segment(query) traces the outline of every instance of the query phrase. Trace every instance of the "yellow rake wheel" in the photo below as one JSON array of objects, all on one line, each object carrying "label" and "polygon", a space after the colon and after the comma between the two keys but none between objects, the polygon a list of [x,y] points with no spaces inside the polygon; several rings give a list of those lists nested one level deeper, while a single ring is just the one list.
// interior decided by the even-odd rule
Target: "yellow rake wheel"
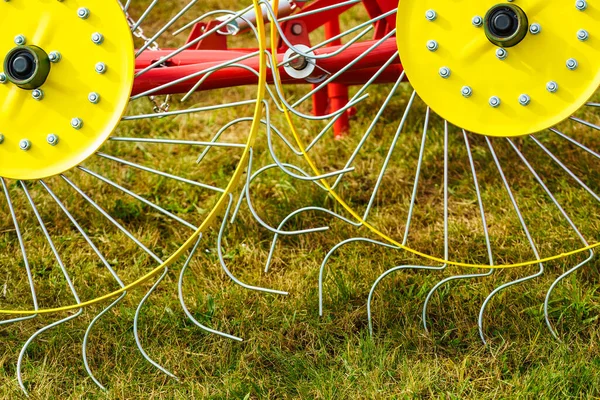
[{"label": "yellow rake wheel", "polygon": [[[400,0],[397,8],[380,17],[394,16],[396,29],[382,29],[381,18],[355,12],[341,19],[341,34],[334,36],[344,45],[327,48],[331,42],[315,36],[310,43],[290,49],[323,76],[310,75],[306,92],[288,91],[282,85],[291,81],[282,67],[274,80],[279,88],[285,123],[291,130],[290,151],[271,149],[275,162],[290,176],[316,184],[335,200],[339,213],[324,207],[303,207],[283,220],[281,230],[292,217],[319,210],[357,228],[356,235],[331,248],[320,268],[320,312],[323,308],[323,283],[328,260],[348,244],[360,242],[406,251],[407,264],[389,269],[376,280],[369,295],[368,313],[375,288],[389,273],[409,269],[458,271],[435,286],[427,297],[423,318],[425,326],[427,303],[436,289],[453,280],[490,276],[494,270],[536,268],[536,272],[499,286],[484,302],[480,316],[480,334],[484,338],[483,317],[486,304],[503,289],[542,276],[548,266],[561,268],[546,296],[545,317],[553,335],[548,306],[552,290],[561,280],[589,263],[600,243],[597,228],[600,192],[595,176],[600,163],[598,86],[600,82],[599,9],[589,1],[568,2],[420,1]],[[313,107],[314,115],[307,115],[310,99],[326,97],[332,83],[352,85],[348,106],[328,115]],[[330,129],[345,115],[355,106],[362,131],[350,129],[347,147],[332,144]],[[271,46],[275,48],[285,31],[272,29]],[[278,22],[294,23],[294,18],[286,16]],[[311,10],[312,18],[318,19],[319,10]],[[285,64],[285,56],[271,61]],[[286,44],[294,38],[288,34]]]},{"label": "yellow rake wheel", "polygon": [[[225,14],[222,27],[239,16],[233,12],[216,14],[211,10],[193,9],[194,2],[180,9],[169,9],[174,17],[164,25],[154,23],[155,35],[145,34],[142,28],[150,20],[156,1],[145,10],[132,10],[116,1],[87,1],[17,0],[4,3],[0,19],[3,25],[0,53],[5,57],[0,86],[1,120],[0,151],[0,175],[3,189],[1,210],[3,214],[2,234],[10,245],[2,260],[13,259],[25,264],[34,309],[23,309],[23,297],[4,301],[0,315],[31,316],[78,309],[116,297],[144,283],[178,260],[194,244],[227,204],[245,168],[260,122],[266,74],[266,59],[263,52],[257,50],[254,56],[256,84],[248,90],[240,88],[240,102],[220,104],[221,91],[216,89],[211,95],[195,94],[196,82],[204,76],[226,69],[231,63],[225,56],[203,73],[203,58],[192,62],[186,57],[188,70],[178,77],[179,81],[190,82],[185,90],[178,86],[175,92],[188,93],[183,99],[165,96],[173,82],[162,80],[160,85],[144,77],[168,66],[161,61],[183,54],[199,42],[187,44],[180,39],[165,39],[165,34],[197,17],[196,22],[208,22]],[[74,300],[62,305],[38,304],[34,262],[60,266]],[[80,299],[70,276],[78,274],[70,264],[83,260],[70,258],[69,251],[99,258],[107,268],[104,292]],[[238,124],[208,124],[222,114],[230,118],[232,108],[245,122]],[[257,24],[254,39],[243,43],[264,50],[264,25]],[[214,183],[220,163],[230,172],[226,184],[216,187]],[[141,265],[136,275],[127,273],[128,281],[119,278],[121,264]],[[70,246],[60,245],[65,234],[81,234]],[[131,95],[134,81],[144,87],[145,93]],[[262,15],[257,2],[248,2],[248,11]],[[144,235],[144,227],[155,227],[155,234]],[[107,246],[109,240],[123,240],[121,245]],[[137,22],[129,13],[138,13],[142,16]],[[201,166],[212,163],[203,176]],[[112,248],[112,254],[103,254],[105,247]],[[164,204],[176,200],[180,206]],[[167,44],[162,50],[158,45],[161,41]],[[42,229],[35,236],[31,229]]]}]

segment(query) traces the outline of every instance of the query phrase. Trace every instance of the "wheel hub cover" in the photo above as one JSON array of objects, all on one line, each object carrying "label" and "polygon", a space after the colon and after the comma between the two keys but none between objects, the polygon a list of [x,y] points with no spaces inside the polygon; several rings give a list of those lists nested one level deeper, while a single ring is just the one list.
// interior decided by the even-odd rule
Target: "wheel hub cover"
[{"label": "wheel hub cover", "polygon": [[108,137],[119,122],[129,101],[134,74],[134,50],[131,32],[118,2],[113,0],[13,0],[2,3],[0,17],[2,32],[0,39],[0,63],[3,67],[3,82],[0,87],[0,176],[15,179],[39,179],[61,173],[77,165],[95,152]]},{"label": "wheel hub cover", "polygon": [[[397,41],[401,60],[409,80],[423,101],[442,117],[454,124],[471,132],[495,136],[517,136],[534,133],[553,126],[570,116],[589,100],[600,85],[600,10],[582,1],[554,1],[520,0],[517,5],[524,13],[529,25],[525,37],[512,47],[492,43],[486,34],[486,15],[499,6],[498,0],[399,0],[397,20]],[[503,17],[494,22],[499,28],[503,28]],[[512,4],[505,1],[501,6]]]}]

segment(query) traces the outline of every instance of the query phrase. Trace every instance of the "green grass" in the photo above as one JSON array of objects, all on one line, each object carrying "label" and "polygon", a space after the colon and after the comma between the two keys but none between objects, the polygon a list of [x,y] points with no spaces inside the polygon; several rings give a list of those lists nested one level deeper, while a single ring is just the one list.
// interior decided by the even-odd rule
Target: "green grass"
[{"label": "green grass", "polygon": [[[134,311],[150,283],[134,291],[102,319],[92,333],[88,358],[96,375],[109,391],[101,392],[87,376],[81,360],[81,343],[86,327],[103,306],[89,307],[82,317],[41,335],[28,349],[22,371],[32,398],[286,399],[291,398],[341,399],[424,398],[474,399],[517,398],[600,398],[600,280],[597,259],[559,285],[552,298],[551,315],[563,339],[556,342],[544,326],[542,304],[548,287],[556,277],[581,260],[581,255],[549,264],[543,277],[509,289],[491,301],[485,321],[489,346],[482,346],[477,330],[477,317],[482,301],[498,284],[536,272],[537,266],[496,273],[492,278],[454,282],[441,289],[430,304],[430,335],[422,329],[421,308],[428,290],[444,277],[465,271],[452,267],[441,273],[406,271],[392,275],[379,287],[374,300],[374,338],[367,333],[366,297],[375,278],[394,265],[427,263],[407,253],[361,244],[349,245],[332,257],[326,269],[324,317],[318,317],[318,273],[323,258],[340,240],[369,233],[317,213],[290,221],[288,229],[331,225],[329,232],[280,239],[269,274],[262,272],[272,236],[256,223],[244,206],[237,222],[229,227],[224,245],[229,268],[245,282],[291,292],[287,297],[253,293],[234,284],[220,268],[216,254],[216,226],[208,232],[185,278],[185,296],[188,307],[202,324],[245,338],[241,344],[204,333],[185,318],[177,298],[178,262],[150,299],[139,323],[145,349],[154,359],[181,378],[173,381],[149,365],[137,351],[132,332]],[[420,140],[424,105],[418,102],[388,172],[371,221],[383,231],[397,238],[402,236]],[[460,132],[451,131],[452,186],[451,258],[486,263],[479,218]],[[497,148],[542,255],[551,255],[576,246],[560,217],[507,147],[498,142]],[[532,258],[482,140],[474,137],[473,148],[498,264]],[[436,118],[428,149],[410,246],[441,256],[442,131]],[[315,187],[274,171],[253,183],[255,208],[273,225],[302,205],[319,205],[343,211]],[[356,164],[357,172],[340,187],[340,194],[356,209],[363,210],[409,93],[404,87]],[[175,147],[160,147],[158,155],[143,147],[122,155],[218,184],[225,185],[240,153],[217,154],[194,170],[196,156]],[[138,203],[116,198],[88,180],[86,189],[97,195],[127,225],[168,255],[186,235],[168,222],[157,223]],[[158,198],[171,211],[200,222],[214,200],[200,191],[183,191],[162,181],[140,181],[135,174],[121,176],[148,198]],[[15,377],[17,356],[26,338],[59,315],[0,328],[0,398],[22,398]],[[521,144],[541,171],[546,173],[586,237],[598,237],[597,205],[562,176],[555,175],[544,157],[527,144]],[[325,170],[341,168],[390,86],[380,86],[359,109],[347,138],[342,141],[327,140],[313,152],[318,165]],[[170,137],[204,139],[236,114],[225,112],[122,126],[120,134],[159,132]],[[115,287],[109,276],[78,250],[79,242],[63,233],[60,244],[76,268],[75,283],[84,299]],[[0,224],[2,259],[8,285],[3,304],[28,308],[26,282],[15,278],[22,269],[9,220]],[[128,283],[149,269],[149,261],[137,255],[122,235],[104,233],[102,224],[90,219],[89,226],[124,266],[122,276]],[[51,254],[43,245],[32,257],[42,303],[49,306],[70,300],[58,269],[44,267]],[[597,162],[542,137],[597,189]],[[256,166],[270,163],[263,131],[256,146]],[[252,95],[252,88],[218,92],[219,98],[235,100]],[[593,147],[597,135],[591,130],[578,130],[578,138]],[[309,139],[316,131],[314,125],[301,125],[302,136]],[[279,146],[283,158],[302,164]],[[30,239],[40,232],[33,227],[24,230]],[[213,100],[200,94],[194,100],[199,104]],[[230,138],[244,137],[244,126]],[[273,123],[283,129],[283,121],[277,115]],[[63,226],[51,226],[53,232],[66,232]],[[304,89],[290,89],[290,96],[301,93]],[[590,113],[585,116],[597,123],[598,117]],[[217,2],[207,2],[206,8],[216,7]]]}]

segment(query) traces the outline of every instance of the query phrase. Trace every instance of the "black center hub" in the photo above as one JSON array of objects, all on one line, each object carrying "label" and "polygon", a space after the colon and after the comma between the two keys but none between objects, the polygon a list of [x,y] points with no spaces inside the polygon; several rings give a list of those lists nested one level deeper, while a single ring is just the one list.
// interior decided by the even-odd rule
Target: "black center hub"
[{"label": "black center hub", "polygon": [[38,88],[44,84],[50,71],[50,62],[48,56],[44,50],[36,46],[18,46],[10,51],[7,55],[4,61],[4,69],[7,79],[22,89],[31,90]]},{"label": "black center hub", "polygon": [[494,44],[501,47],[512,47],[518,44],[524,39],[528,31],[528,20],[524,11],[518,6],[511,4],[500,4],[491,8],[486,15],[484,20],[485,32],[488,39]]}]

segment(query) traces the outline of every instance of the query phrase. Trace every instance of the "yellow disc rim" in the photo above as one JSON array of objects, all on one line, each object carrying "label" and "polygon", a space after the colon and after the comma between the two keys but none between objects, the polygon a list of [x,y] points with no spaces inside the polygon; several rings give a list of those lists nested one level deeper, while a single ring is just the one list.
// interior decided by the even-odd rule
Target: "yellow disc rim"
[{"label": "yellow disc rim", "polygon": [[[106,140],[119,122],[127,106],[133,83],[135,63],[133,40],[129,26],[117,1],[96,0],[78,1],[32,0],[13,0],[3,4],[0,20],[3,32],[0,42],[0,54],[3,58],[10,50],[16,47],[15,37],[22,34],[27,44],[39,47],[47,53],[58,52],[61,60],[51,64],[51,70],[45,83],[39,89],[44,93],[41,100],[34,99],[31,90],[24,90],[9,82],[0,85],[0,101],[2,109],[0,116],[0,129],[4,139],[0,145],[0,176],[13,179],[30,180],[40,179],[59,174],[68,170],[79,164],[95,152]],[[102,35],[102,43],[96,44],[91,37],[98,33]],[[100,98],[96,104],[89,99],[94,92]],[[89,15],[83,18],[79,14],[80,10],[87,10]],[[100,64],[106,68],[104,73],[99,73]],[[24,143],[30,144],[28,149],[22,149]],[[53,143],[50,135],[57,140]]]},{"label": "yellow disc rim", "polygon": [[[539,24],[541,31],[537,34],[528,33],[522,41],[514,47],[506,48],[506,58],[502,59],[496,53],[499,48],[487,39],[484,28],[473,23],[474,16],[484,17],[491,8],[503,2],[496,0],[466,0],[450,2],[441,0],[412,1],[402,0],[398,4],[397,23],[397,43],[403,67],[411,84],[423,101],[442,117],[457,126],[472,132],[491,136],[510,137],[535,133],[551,127],[568,118],[586,103],[600,85],[600,29],[598,10],[589,6],[584,10],[579,10],[573,1],[554,1],[522,0],[517,4],[526,14],[530,24]],[[589,37],[583,41],[577,36],[580,31],[586,31]],[[568,60],[575,60],[578,66],[571,70],[567,65]],[[427,18],[426,13],[434,11],[435,19]],[[554,81],[557,91],[548,90]],[[447,70],[451,74],[447,77],[442,77]],[[437,44],[437,49],[432,50],[433,43]]]}]

